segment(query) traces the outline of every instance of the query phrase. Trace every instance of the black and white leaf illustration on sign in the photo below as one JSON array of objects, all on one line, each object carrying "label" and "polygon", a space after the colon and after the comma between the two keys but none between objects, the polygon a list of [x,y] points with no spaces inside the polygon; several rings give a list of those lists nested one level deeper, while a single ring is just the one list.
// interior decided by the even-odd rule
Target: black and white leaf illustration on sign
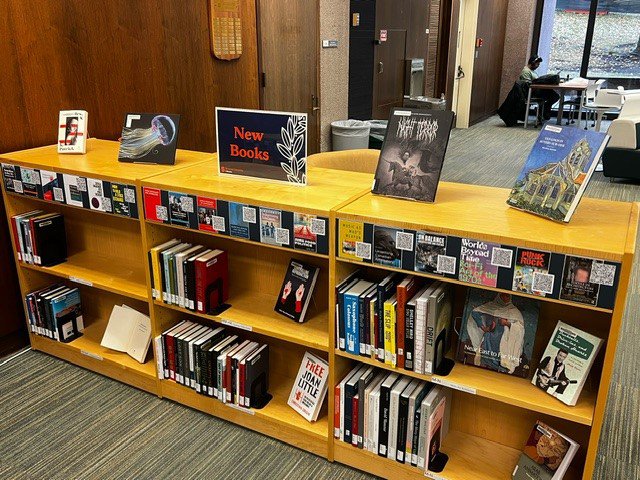
[{"label": "black and white leaf illustration on sign", "polygon": [[[281,128],[281,142],[275,143],[279,152],[288,162],[281,162],[281,167],[286,174],[289,182],[301,184],[306,184],[306,158],[304,150],[305,143],[306,121],[305,116],[291,115],[287,122],[287,126]],[[298,156],[302,151],[302,156]]]}]

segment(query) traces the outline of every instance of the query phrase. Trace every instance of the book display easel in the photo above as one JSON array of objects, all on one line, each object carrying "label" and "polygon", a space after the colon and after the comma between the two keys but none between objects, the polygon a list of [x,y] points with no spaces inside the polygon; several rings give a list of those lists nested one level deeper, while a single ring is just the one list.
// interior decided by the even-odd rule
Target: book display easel
[{"label": "book display easel", "polygon": [[[85,329],[82,337],[65,344],[31,333],[31,347],[109,377],[268,435],[316,454],[386,478],[420,478],[421,471],[335,440],[332,389],[358,361],[453,388],[450,430],[441,448],[449,459],[442,472],[427,476],[449,479],[509,479],[533,424],[538,420],[554,425],[582,445],[566,478],[592,478],[635,247],[639,214],[638,205],[585,198],[569,225],[561,225],[509,208],[505,203],[509,190],[441,182],[435,205],[371,195],[371,175],[309,167],[306,188],[218,176],[215,155],[178,150],[175,167],[117,163],[118,143],[89,139],[86,156],[58,156],[55,146],[3,154],[3,193],[8,217],[35,209],[65,214],[69,260],[49,268],[16,261],[22,295],[64,278],[81,289]],[[397,270],[454,284],[454,317],[459,325],[468,283],[458,280],[456,266],[450,275],[414,272],[416,231],[432,232],[448,236],[446,255],[458,259],[461,238],[495,243],[512,252],[521,247],[552,252],[552,270],[568,255],[594,258],[617,267],[614,284],[602,289],[595,306],[562,300],[557,293],[540,298],[540,318],[534,356],[539,356],[558,320],[563,320],[606,340],[575,408],[567,406],[523,379],[456,363],[448,375],[422,375],[337,349],[334,287],[359,267],[375,278]],[[270,345],[269,392],[273,397],[263,409],[245,409],[222,403],[169,380],[159,380],[153,351],[142,365],[126,354],[99,346],[113,306],[124,303],[150,316],[153,339],[184,318],[226,328],[249,339]],[[197,313],[154,297],[153,277],[147,255],[151,248],[174,238],[226,251],[229,258],[229,307],[216,315]],[[105,194],[109,208],[93,209],[83,188],[77,188],[77,207],[62,198],[42,199],[42,184],[24,188],[33,169],[103,181],[104,191],[111,192],[111,184],[121,185],[130,209],[113,206],[114,197]],[[329,397],[316,422],[308,422],[286,404],[305,350],[329,362]],[[292,257],[321,268],[304,323],[296,323],[273,311],[283,278]],[[393,227],[413,237],[397,268],[373,263],[373,226]],[[362,226],[357,250],[346,257],[342,252],[340,227],[345,220]],[[293,220],[303,214],[312,220],[315,242],[298,242]],[[499,292],[511,292],[513,270],[500,267],[495,287],[473,286]],[[273,236],[262,231],[261,212],[279,218]],[[197,214],[199,204],[209,207],[207,228],[203,228]],[[173,199],[180,198],[180,216],[172,215]]]}]

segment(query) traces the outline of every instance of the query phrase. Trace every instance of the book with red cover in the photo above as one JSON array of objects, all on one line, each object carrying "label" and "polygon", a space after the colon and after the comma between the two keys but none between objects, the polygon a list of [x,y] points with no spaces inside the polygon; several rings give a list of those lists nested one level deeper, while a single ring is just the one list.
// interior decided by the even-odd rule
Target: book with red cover
[{"label": "book with red cover", "polygon": [[359,407],[359,394],[357,394],[352,397],[352,436],[351,441],[352,445],[357,447],[358,443],[359,431],[359,414],[360,416]]},{"label": "book with red cover", "polygon": [[335,439],[340,437],[340,414],[341,416],[340,407],[340,385],[339,383],[335,386],[334,393],[334,435]]},{"label": "book with red cover", "polygon": [[416,293],[420,285],[419,278],[411,275],[404,278],[398,285],[396,291],[397,295],[396,326],[396,334],[397,368],[403,369],[405,364],[405,308],[406,304]]},{"label": "book with red cover", "polygon": [[217,214],[217,200],[212,198],[202,197],[198,196],[197,201],[198,226],[199,230],[217,233],[213,226],[214,218]]},{"label": "book with red cover", "polygon": [[196,282],[196,310],[200,313],[217,313],[228,297],[229,282],[228,281],[228,257],[227,252],[217,249],[207,254],[197,258],[195,262]]}]

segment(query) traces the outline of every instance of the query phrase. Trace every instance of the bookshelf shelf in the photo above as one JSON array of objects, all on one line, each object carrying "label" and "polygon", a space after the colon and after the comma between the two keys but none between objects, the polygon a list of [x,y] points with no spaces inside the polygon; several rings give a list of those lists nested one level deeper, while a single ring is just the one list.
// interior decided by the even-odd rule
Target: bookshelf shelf
[{"label": "bookshelf shelf", "polygon": [[[83,336],[67,344],[31,334],[33,348],[141,389],[246,427],[313,453],[386,478],[419,479],[423,472],[342,443],[333,437],[334,388],[356,362],[395,371],[377,361],[335,349],[335,286],[358,266],[380,278],[388,271],[412,272],[413,266],[402,270],[340,257],[338,220],[358,221],[369,228],[378,225],[498,243],[505,246],[542,250],[560,256],[573,255],[605,260],[619,266],[617,285],[605,304],[588,305],[541,297],[538,343],[545,343],[557,320],[562,318],[607,340],[576,407],[569,407],[522,379],[456,363],[447,377],[417,374],[401,370],[402,374],[453,387],[450,428],[441,449],[451,457],[443,472],[431,476],[441,480],[508,480],[535,420],[546,420],[582,445],[567,478],[592,478],[635,249],[639,205],[584,198],[569,225],[558,224],[509,208],[505,202],[509,190],[441,182],[435,203],[427,204],[371,195],[371,175],[309,166],[307,187],[297,187],[218,175],[215,154],[178,150],[176,166],[117,163],[118,142],[89,139],[87,155],[57,155],[55,145],[0,155],[3,164],[118,183],[136,191],[131,218],[48,201],[7,190],[8,181],[1,182],[8,217],[34,209],[64,213],[69,255],[67,262],[47,268],[16,262],[22,295],[53,283],[52,277],[75,280],[81,291],[86,329]],[[112,307],[124,303],[150,316],[154,337],[187,316],[230,326],[238,335],[270,343],[270,402],[263,410],[246,411],[229,406],[168,380],[158,380],[153,351],[144,365],[125,354],[99,346]],[[218,316],[204,315],[151,299],[152,279],[147,254],[151,248],[173,238],[229,252],[229,309]],[[311,349],[329,361],[328,401],[317,422],[309,423],[286,404],[304,351]],[[306,323],[298,324],[272,311],[290,258],[296,258],[321,267]],[[321,254],[260,243],[260,208],[281,210],[282,228],[288,230],[293,244],[295,214],[308,214],[326,220]],[[186,227],[178,224],[179,217],[160,223],[145,219],[143,188],[192,195],[194,209]],[[227,230],[221,235],[200,230],[196,216],[198,196],[219,201]],[[256,209],[257,218],[248,239],[229,236],[231,201]],[[455,278],[416,273],[454,284],[454,313],[459,317],[466,285]],[[501,282],[499,288],[477,287],[504,292],[510,288]],[[22,176],[22,169],[8,169]]]},{"label": "bookshelf shelf", "polygon": [[465,391],[464,389],[473,389],[477,395],[503,403],[564,419],[584,425],[591,425],[595,406],[595,394],[585,388],[582,393],[576,406],[568,406],[544,392],[530,383],[530,379],[518,378],[471,366],[456,363],[449,375],[445,376],[426,374],[420,374],[402,369],[398,369],[367,357],[356,356],[340,350],[335,350],[336,355],[404,375],[436,383],[442,382],[446,385]]},{"label": "bookshelf shelf", "polygon": [[85,251],[70,255],[66,262],[50,267],[43,267],[22,262],[18,265],[24,268],[45,273],[70,280],[74,282],[122,295],[138,300],[147,301],[147,289],[144,268],[118,261],[111,257],[97,255]]},{"label": "bookshelf shelf", "polygon": [[228,303],[232,306],[218,316],[214,316],[191,311],[172,304],[167,304],[158,300],[153,301],[155,305],[213,321],[241,329],[250,330],[256,333],[279,339],[323,351],[328,351],[327,322],[327,310],[314,311],[310,305],[306,323],[297,323],[276,313],[274,309],[275,301],[272,295],[244,292],[230,297]]}]

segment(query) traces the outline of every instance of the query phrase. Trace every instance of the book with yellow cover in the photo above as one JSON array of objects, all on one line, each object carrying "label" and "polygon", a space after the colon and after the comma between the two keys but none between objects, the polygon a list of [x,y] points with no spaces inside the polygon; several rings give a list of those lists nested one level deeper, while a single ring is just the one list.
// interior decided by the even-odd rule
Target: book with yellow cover
[{"label": "book with yellow cover", "polygon": [[150,249],[149,255],[152,280],[152,295],[154,299],[160,299],[162,295],[162,283],[161,270],[159,258],[159,253],[180,243],[179,239],[173,239]]},{"label": "book with yellow cover", "polygon": [[397,296],[395,294],[384,303],[384,363],[395,367],[397,358],[396,353],[396,343],[395,332],[396,312]]},{"label": "book with yellow cover", "polygon": [[[357,247],[364,241],[364,225],[360,222],[349,221],[340,219],[339,222],[339,257],[351,260],[361,261],[368,256],[361,254],[364,252],[358,252]],[[369,246],[369,259],[370,257],[370,244]]]}]

